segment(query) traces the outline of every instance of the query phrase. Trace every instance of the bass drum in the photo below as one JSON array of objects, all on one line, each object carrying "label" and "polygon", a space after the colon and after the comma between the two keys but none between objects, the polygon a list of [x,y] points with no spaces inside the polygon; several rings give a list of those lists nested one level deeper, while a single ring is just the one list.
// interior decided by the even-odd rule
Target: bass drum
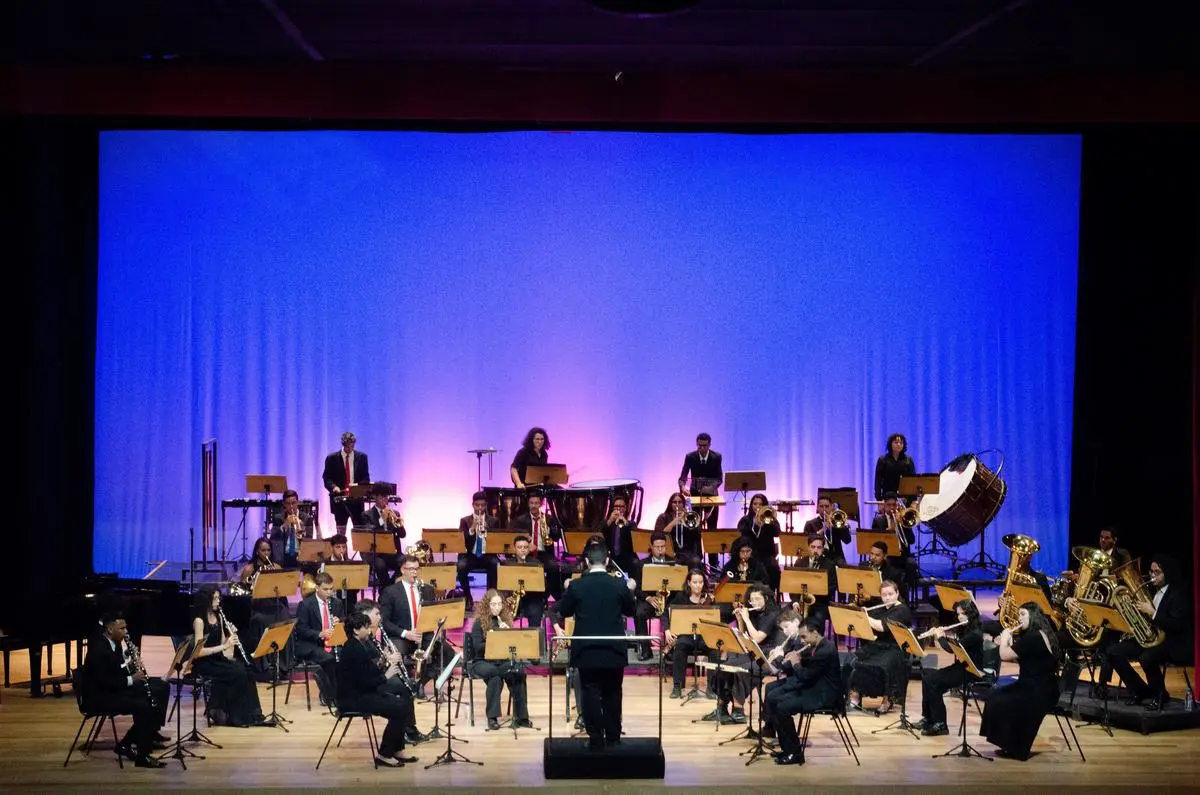
[{"label": "bass drum", "polygon": [[950,462],[939,474],[939,494],[924,495],[919,504],[920,519],[951,546],[961,546],[976,538],[994,518],[1004,501],[1008,485],[998,476],[1003,467],[1003,457],[995,473],[982,463],[975,454],[963,454]]}]

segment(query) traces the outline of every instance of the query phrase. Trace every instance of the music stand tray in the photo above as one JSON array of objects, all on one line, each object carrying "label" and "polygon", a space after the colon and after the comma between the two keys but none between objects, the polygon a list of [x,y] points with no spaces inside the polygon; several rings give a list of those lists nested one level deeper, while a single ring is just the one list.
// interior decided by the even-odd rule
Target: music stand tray
[{"label": "music stand tray", "polygon": [[940,475],[936,473],[926,473],[917,475],[901,476],[898,487],[897,492],[901,497],[917,497],[940,493]]},{"label": "music stand tray", "polygon": [[571,555],[576,556],[581,556],[588,541],[596,533],[580,531],[564,531],[563,536],[566,552]]},{"label": "music stand tray", "polygon": [[423,635],[434,632],[440,624],[445,629],[462,627],[465,620],[465,599],[452,599],[450,600],[429,602],[421,605],[418,617],[417,625],[413,630]]},{"label": "music stand tray", "polygon": [[860,608],[849,608],[832,604],[829,607],[830,619],[834,628],[835,635],[839,635],[858,638],[862,640],[873,641],[877,636],[870,626],[868,613]]},{"label": "music stand tray", "polygon": [[332,576],[335,590],[364,590],[369,587],[370,567],[364,563],[325,563],[324,572]]},{"label": "music stand tray", "polygon": [[398,554],[395,539],[390,531],[382,529],[375,531],[355,529],[351,533],[351,539],[354,550],[362,554],[394,555]]},{"label": "music stand tray", "polygon": [[1046,615],[1053,620],[1055,614],[1042,590],[1038,587],[1026,586],[1013,583],[1008,586],[1011,596],[1016,600],[1016,604],[1020,605],[1028,602],[1032,602],[1038,605]]},{"label": "music stand tray", "polygon": [[286,475],[245,475],[245,487],[246,493],[257,494],[273,494],[282,495],[288,488]]},{"label": "music stand tray", "polygon": [[675,605],[670,607],[670,631],[677,636],[690,635],[695,631],[698,635],[701,622],[720,623],[720,609],[715,606],[687,605]]},{"label": "music stand tray", "polygon": [[515,539],[519,536],[528,536],[531,540],[531,551],[535,553],[538,546],[536,540],[531,533],[500,530],[488,530],[488,554],[512,554],[515,543]]},{"label": "music stand tray", "polygon": [[846,567],[835,567],[837,586],[839,592],[852,598],[859,595],[874,598],[879,597],[882,578],[880,571],[868,568]]},{"label": "music stand tray", "polygon": [[719,584],[715,589],[713,597],[714,603],[725,604],[736,602],[745,602],[746,593],[751,586],[751,583],[736,581],[728,581]]},{"label": "music stand tray", "polygon": [[328,540],[320,539],[302,539],[298,539],[298,560],[304,562],[321,562],[331,555],[331,545]]},{"label": "music stand tray", "polygon": [[549,486],[559,486],[567,484],[569,480],[566,466],[561,464],[548,464],[544,465],[527,466],[525,481],[527,488],[532,489]]},{"label": "music stand tray", "polygon": [[688,571],[686,566],[671,564],[653,564],[649,563],[642,566],[642,582],[638,584],[644,593],[651,594],[661,591],[664,587],[672,593],[682,590]]},{"label": "music stand tray", "polygon": [[510,593],[522,589],[527,593],[544,593],[546,589],[545,584],[545,572],[541,565],[504,564],[496,567],[496,587],[498,591]]},{"label": "music stand tray", "polygon": [[777,536],[782,556],[790,558],[805,558],[809,556],[809,551],[808,547],[809,539],[809,535],[802,533],[782,533]]},{"label": "music stand tray", "polygon": [[444,564],[434,565],[422,566],[418,576],[421,581],[432,586],[435,592],[443,594],[447,591],[457,586],[457,567],[452,564]]},{"label": "music stand tray", "polygon": [[689,498],[691,500],[693,508],[716,507],[722,506],[726,504],[725,497],[718,495],[690,495]]},{"label": "music stand tray", "polygon": [[701,540],[704,553],[709,554],[729,554],[733,544],[741,535],[740,531],[727,529],[701,530]]},{"label": "music stand tray", "polygon": [[855,534],[855,544],[857,553],[861,556],[869,556],[872,546],[877,542],[881,542],[887,545],[887,557],[897,557],[900,552],[897,548],[896,532],[879,532],[859,529]]},{"label": "music stand tray", "polygon": [[754,491],[761,492],[766,490],[766,471],[731,471],[725,473],[723,488],[725,492],[745,492]]},{"label": "music stand tray", "polygon": [[[421,535],[422,539],[429,544],[431,551],[435,554],[462,554],[467,552],[463,536],[461,530],[454,529],[423,529]],[[488,547],[487,554],[491,554],[492,538],[492,533],[490,530],[486,537]]]},{"label": "music stand tray", "polygon": [[860,523],[860,509],[857,489],[853,487],[823,487],[818,489],[818,500],[823,497],[827,497],[834,505],[836,509],[841,510],[847,514],[847,518]]},{"label": "music stand tray", "polygon": [[262,570],[257,578],[251,598],[255,600],[271,598],[288,598],[295,594],[299,587],[301,572],[296,569],[274,571]]},{"label": "music stand tray", "polygon": [[975,598],[970,591],[958,587],[936,582],[934,586],[943,610],[947,612],[953,612],[955,604],[960,601],[967,600],[975,604]]},{"label": "music stand tray", "polygon": [[806,593],[813,596],[829,596],[829,570],[815,569],[798,569],[788,568],[781,572],[780,592],[789,594]]},{"label": "music stand tray", "polygon": [[633,550],[635,555],[650,554],[651,539],[652,531],[636,529],[631,530],[631,535]]}]

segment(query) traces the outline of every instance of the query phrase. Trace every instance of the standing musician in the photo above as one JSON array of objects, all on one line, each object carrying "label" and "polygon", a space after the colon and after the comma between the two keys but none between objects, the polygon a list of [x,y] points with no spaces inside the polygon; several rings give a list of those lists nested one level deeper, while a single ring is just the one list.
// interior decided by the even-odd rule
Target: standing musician
[{"label": "standing musician", "polygon": [[[680,698],[685,684],[687,657],[694,654],[697,660],[708,651],[705,641],[698,633],[694,634],[675,635],[670,629],[670,613],[667,613],[665,635],[668,648],[674,648],[672,663],[673,681],[670,698]],[[685,582],[685,589],[677,594],[671,602],[671,606],[709,606],[713,604],[706,576],[702,568],[693,568],[688,572]]]},{"label": "standing musician", "polygon": [[[1165,689],[1165,665],[1170,662],[1182,665],[1192,661],[1194,628],[1189,594],[1181,585],[1178,565],[1174,559],[1162,554],[1154,556],[1150,568],[1150,579],[1155,591],[1151,599],[1140,593],[1136,597],[1136,608],[1148,619],[1151,626],[1165,632],[1165,640],[1162,644],[1148,648],[1142,647],[1133,637],[1127,636],[1109,650],[1109,660],[1131,693],[1126,703],[1134,706],[1149,698],[1148,710],[1161,710],[1170,698]],[[1133,660],[1139,662],[1146,677],[1144,682],[1132,667]]]},{"label": "standing musician", "polygon": [[371,482],[367,454],[356,451],[356,435],[348,431],[341,435],[341,449],[330,453],[325,459],[322,480],[330,496],[330,504],[337,530],[344,533],[349,519],[353,518],[353,525],[360,524],[363,511],[362,503],[348,499],[347,494],[352,485]]},{"label": "standing musician", "polygon": [[902,433],[892,433],[887,440],[885,453],[877,460],[874,481],[875,500],[881,500],[887,492],[899,492],[900,477],[916,475],[915,461],[907,454],[907,439]]},{"label": "standing musician", "polygon": [[271,530],[269,534],[274,558],[283,561],[288,568],[298,568],[299,545],[300,539],[311,539],[315,537],[315,516],[299,511],[299,497],[295,490],[289,489],[283,492],[281,510],[273,515]]},{"label": "standing musician", "polygon": [[[407,658],[413,656],[419,651],[425,654],[426,648],[430,657],[434,657],[437,651],[428,647],[435,633],[419,633],[415,631],[422,603],[434,601],[435,596],[432,587],[418,581],[420,563],[416,557],[406,555],[401,561],[401,578],[381,593],[380,606],[384,630],[397,648]],[[433,675],[433,665],[424,665],[419,684],[424,685]]]},{"label": "standing musician", "polygon": [[844,565],[846,559],[844,554],[843,545],[851,543],[851,534],[848,521],[841,529],[834,528],[832,524],[832,516],[836,508],[831,499],[825,495],[820,495],[817,501],[817,515],[804,524],[802,532],[810,538],[818,534],[824,536],[826,552],[838,565]]},{"label": "standing musician", "polygon": [[902,593],[907,594],[914,588],[919,578],[919,573],[911,554],[911,548],[915,541],[914,529],[903,527],[900,523],[900,516],[904,509],[895,492],[887,492],[884,496],[882,510],[872,519],[871,532],[889,533],[895,540],[895,544],[889,543],[889,550],[894,553],[891,557],[891,562],[899,571],[901,576],[898,582],[901,586]]},{"label": "standing musician", "polygon": [[692,567],[699,565],[702,557],[701,532],[699,526],[691,530],[683,525],[685,509],[684,495],[676,491],[669,498],[665,511],[656,518],[654,528],[655,532],[662,532],[667,535],[671,542],[675,558],[682,564]]},{"label": "standing musician", "polygon": [[[532,628],[541,628],[546,609],[547,597],[546,592],[526,592],[520,599],[514,619],[523,617],[527,619],[527,627]],[[508,555],[502,565],[509,566],[539,566],[543,565],[532,554],[532,541],[528,535],[519,535],[514,538],[513,554]]]},{"label": "standing musician", "polygon": [[[287,599],[282,597],[269,597],[251,600],[251,617],[245,644],[247,648],[254,649],[268,627],[289,617],[289,609]],[[231,594],[238,590],[252,596],[254,585],[261,572],[279,570],[283,568],[272,560],[272,543],[265,537],[255,541],[252,560],[244,566],[239,574],[238,581],[231,589]],[[289,668],[294,646],[289,643],[284,652],[279,655],[281,667],[285,669]],[[259,659],[256,664],[256,669],[264,674],[274,663],[272,654]]]},{"label": "standing musician", "polygon": [[767,739],[774,739],[776,735],[773,719],[769,708],[772,690],[782,685],[786,680],[787,671],[791,669],[791,663],[785,663],[784,658],[792,652],[797,651],[805,645],[800,636],[800,628],[804,622],[799,613],[794,610],[783,610],[778,615],[778,626],[783,638],[779,645],[768,651],[768,662],[780,670],[779,679],[766,684],[761,701],[763,706],[762,719],[762,736]]},{"label": "standing musician", "polygon": [[[378,691],[397,698],[406,700],[411,704],[418,689],[409,676],[405,664],[404,655],[390,643],[390,639],[382,630],[382,618],[378,603],[370,599],[363,599],[356,603],[351,613],[365,615],[370,623],[370,633],[365,644],[369,655],[379,668],[388,672],[384,685]],[[431,739],[416,727],[415,723],[405,725],[405,737],[410,744],[417,744]]]},{"label": "standing musician", "polygon": [[384,671],[369,650],[370,638],[372,631],[370,617],[355,611],[347,620],[348,637],[337,665],[337,706],[340,712],[357,712],[385,717],[389,720],[380,739],[376,762],[382,766],[395,767],[416,762],[417,758],[404,756],[406,728],[415,724],[412,699],[397,698],[387,692],[386,687],[388,680],[397,674],[399,663],[391,662]]},{"label": "standing musician", "polygon": [[766,583],[774,589],[778,589],[780,578],[780,569],[778,561],[778,545],[776,539],[779,533],[779,525],[777,520],[766,521],[762,515],[763,511],[769,506],[766,495],[760,493],[752,496],[749,512],[738,521],[738,528],[742,538],[748,539],[753,549],[753,557],[761,563],[768,573]]},{"label": "standing musician", "polygon": [[393,572],[398,576],[400,557],[404,548],[402,541],[407,535],[402,516],[390,506],[388,499],[390,490],[390,486],[380,483],[371,487],[372,506],[355,521],[355,530],[391,535],[397,552],[393,553],[381,554],[370,551],[361,553],[363,560],[372,566],[378,588],[382,588],[393,581]]},{"label": "standing musician", "polygon": [[528,534],[533,541],[533,545],[537,550],[537,557],[541,562],[545,571],[546,590],[557,599],[562,594],[562,573],[555,554],[556,545],[562,538],[562,528],[556,517],[547,512],[543,512],[543,496],[537,493],[530,493],[527,498],[528,512],[516,519],[513,528],[516,532]]},{"label": "standing musician", "polygon": [[[621,729],[623,674],[628,657],[624,640],[573,640],[570,649],[570,664],[577,669],[583,689],[583,718],[589,738],[588,748],[595,750],[620,743]],[[634,615],[635,601],[633,593],[627,585],[608,575],[606,570],[607,550],[601,545],[589,547],[585,554],[590,570],[571,587],[566,589],[559,603],[559,612],[564,618],[575,617],[575,636],[621,636],[625,635],[626,617]]]},{"label": "standing musician", "polygon": [[840,699],[842,689],[836,645],[824,639],[823,630],[814,620],[808,620],[802,624],[799,634],[806,647],[786,653],[781,664],[785,676],[780,684],[770,690],[764,710],[769,713],[781,748],[772,755],[778,765],[803,765],[805,760],[793,716],[835,707]]},{"label": "standing musician", "polygon": [[526,488],[526,475],[528,466],[545,466],[548,462],[548,456],[547,452],[551,447],[547,431],[540,427],[533,427],[527,433],[510,466],[510,476],[514,486],[519,489]]},{"label": "standing musician", "polygon": [[333,583],[331,575],[320,571],[314,578],[316,590],[301,601],[297,609],[294,633],[295,660],[315,663],[321,667],[315,674],[319,692],[320,702],[323,706],[332,706],[337,692],[334,678],[336,674],[334,648],[328,643],[334,632],[334,625],[339,623],[342,606],[333,594]]},{"label": "standing musician", "polygon": [[889,579],[882,582],[880,590],[883,605],[868,614],[868,624],[876,635],[876,640],[861,642],[856,651],[847,660],[843,668],[850,685],[849,700],[851,709],[861,710],[861,696],[882,696],[883,700],[875,712],[876,716],[888,713],[907,685],[905,656],[885,624],[885,620],[909,626],[912,621],[911,612],[907,605],[900,601],[898,584]]},{"label": "standing musician", "polygon": [[624,496],[613,496],[608,516],[599,523],[593,533],[603,536],[610,552],[610,557],[626,572],[630,571],[636,560],[636,553],[634,549],[632,531],[636,528],[628,516],[628,503]]},{"label": "standing musician", "polygon": [[486,688],[486,713],[489,730],[498,730],[501,707],[501,696],[502,684],[507,684],[513,701],[514,726],[533,729],[533,724],[529,719],[527,699],[526,674],[523,661],[485,659],[486,637],[492,630],[512,628],[513,617],[504,598],[494,589],[488,589],[475,611],[474,622],[469,636],[472,642],[471,662],[473,676],[484,681]]},{"label": "standing musician", "polygon": [[[696,436],[697,451],[688,453],[685,457],[678,481],[680,492],[686,496],[716,496],[723,481],[723,472],[720,453],[711,450],[711,436],[705,431]],[[705,526],[710,530],[717,529],[719,511],[717,505],[708,510]],[[709,567],[716,569],[718,565],[718,556],[713,553],[708,556]],[[690,476],[691,480],[690,487],[686,485]]]},{"label": "standing musician", "polygon": [[162,679],[149,677],[130,643],[125,618],[115,613],[108,613],[101,618],[102,632],[90,641],[83,669],[83,709],[91,713],[107,713],[133,716],[133,724],[115,749],[118,754],[133,760],[136,767],[163,768],[166,764],[150,756],[151,751],[162,749],[167,738],[159,732],[166,720],[169,687]]},{"label": "standing musician", "polygon": [[467,610],[472,609],[474,602],[470,587],[470,571],[484,571],[486,575],[486,584],[488,589],[494,589],[496,585],[496,568],[497,564],[496,549],[488,550],[488,531],[497,529],[498,524],[497,519],[487,513],[487,493],[480,491],[472,494],[472,513],[460,519],[459,528],[463,535],[466,552],[458,555],[457,564],[457,574],[459,586],[465,597]]},{"label": "standing musician", "polygon": [[[711,677],[714,689],[718,695],[718,707],[700,720],[712,720],[727,723],[742,724],[746,722],[743,705],[752,690],[752,678],[749,672],[752,662],[749,655],[739,652],[722,651],[723,662],[745,669],[746,673],[738,672],[714,671]],[[755,584],[748,589],[745,603],[734,604],[734,616],[741,631],[762,647],[772,648],[780,643],[782,639],[778,624],[778,615],[773,592],[765,585]]]},{"label": "standing musician", "polygon": [[[649,634],[649,622],[650,618],[664,613],[672,595],[669,591],[665,596],[659,592],[662,583],[647,583],[644,578],[644,568],[647,564],[656,565],[673,565],[676,561],[667,555],[667,537],[662,532],[653,532],[651,536],[651,550],[648,556],[636,562],[630,574],[638,586],[636,607],[634,617],[635,634],[644,636]],[[650,641],[639,642],[637,657],[639,661],[646,661],[653,658]]]},{"label": "standing musician", "polygon": [[789,594],[792,606],[798,611],[803,610],[806,619],[816,620],[823,628],[829,617],[828,608],[832,594],[836,593],[836,563],[825,552],[825,537],[819,533],[809,537],[809,556],[800,560],[798,568],[810,570],[820,570],[828,572],[828,593],[824,595],[809,594],[812,603],[805,607],[801,605],[803,594]]},{"label": "standing musician", "polygon": [[204,585],[195,593],[193,606],[192,671],[210,681],[210,687],[206,700],[205,714],[211,724],[243,727],[261,724],[263,716],[257,687],[246,657],[245,647],[241,647],[236,628],[226,621],[221,606],[221,594],[215,585]]},{"label": "standing musician", "polygon": [[[922,719],[916,725],[924,736],[939,736],[948,734],[947,713],[943,698],[945,693],[953,688],[962,686],[964,682],[965,665],[956,660],[951,664],[939,669],[922,668]],[[982,658],[983,640],[979,611],[973,600],[965,599],[953,604],[959,627],[956,634],[953,628],[936,627],[930,631],[944,651],[950,651],[945,638],[957,638],[972,661],[978,661]]]},{"label": "standing musician", "polygon": [[769,572],[760,560],[754,556],[754,549],[751,540],[745,536],[740,536],[733,545],[729,559],[723,570],[723,581],[769,584]]}]

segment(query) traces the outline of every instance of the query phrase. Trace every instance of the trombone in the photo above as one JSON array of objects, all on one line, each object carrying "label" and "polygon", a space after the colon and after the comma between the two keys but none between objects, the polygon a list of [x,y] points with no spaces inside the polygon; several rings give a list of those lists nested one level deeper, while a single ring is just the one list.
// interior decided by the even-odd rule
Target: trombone
[{"label": "trombone", "polygon": [[762,526],[773,524],[777,524],[777,514],[776,509],[766,504],[757,510],[755,517],[755,524]]}]

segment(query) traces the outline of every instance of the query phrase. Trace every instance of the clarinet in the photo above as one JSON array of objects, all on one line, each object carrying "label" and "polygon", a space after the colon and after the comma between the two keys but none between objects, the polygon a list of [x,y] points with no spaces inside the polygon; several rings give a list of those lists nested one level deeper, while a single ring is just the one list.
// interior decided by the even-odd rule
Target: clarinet
[{"label": "clarinet", "polygon": [[[404,685],[415,698],[419,695],[420,689],[416,682],[411,678],[402,659],[397,667],[398,669],[398,676]],[[397,650],[390,638],[384,630],[380,630],[380,635],[383,641],[378,644],[381,656],[381,667],[387,668],[386,659],[387,655],[397,653]]]},{"label": "clarinet", "polygon": [[227,620],[219,604],[216,611],[224,632],[233,634],[235,638],[235,645],[246,665],[252,665],[252,664],[245,650],[237,636],[236,627]]},{"label": "clarinet", "polygon": [[139,649],[127,636],[124,640],[126,647],[128,660],[131,673],[142,673],[144,676],[142,683],[144,687],[149,705],[153,708],[157,706],[154,698],[146,668],[142,662]]}]

